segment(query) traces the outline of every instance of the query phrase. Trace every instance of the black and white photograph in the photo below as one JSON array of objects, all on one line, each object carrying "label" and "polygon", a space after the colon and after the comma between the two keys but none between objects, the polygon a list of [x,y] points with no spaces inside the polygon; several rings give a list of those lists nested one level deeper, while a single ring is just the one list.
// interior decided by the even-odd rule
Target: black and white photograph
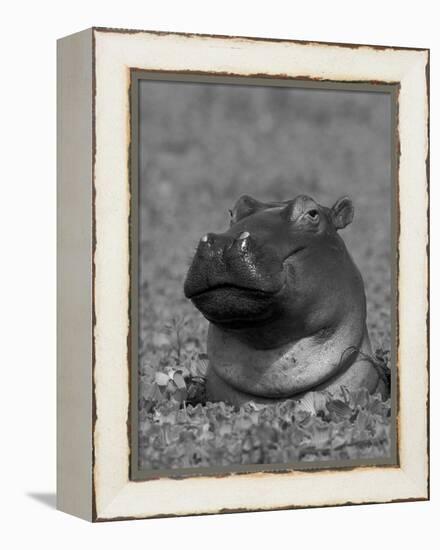
[{"label": "black and white photograph", "polygon": [[277,85],[159,80],[140,74],[136,83],[137,141],[133,146],[137,177],[138,237],[133,250],[137,253],[134,319],[138,326],[134,357],[137,392],[137,464],[140,474],[158,470],[235,469],[252,466],[321,468],[356,465],[392,464],[396,460],[395,355],[396,325],[394,321],[396,242],[394,217],[395,169],[395,95],[384,86],[351,86]]}]

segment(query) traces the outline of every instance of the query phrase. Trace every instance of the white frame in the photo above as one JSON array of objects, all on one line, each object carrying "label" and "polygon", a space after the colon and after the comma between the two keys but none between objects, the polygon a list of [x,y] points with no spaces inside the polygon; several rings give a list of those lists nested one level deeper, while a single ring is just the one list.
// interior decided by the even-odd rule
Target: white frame
[{"label": "white frame", "polygon": [[[428,428],[428,201],[428,84],[429,50],[423,50],[191,35],[92,29],[59,41],[60,118],[76,110],[76,116],[60,124],[59,212],[62,217],[67,209],[77,208],[76,217],[84,220],[83,232],[70,228],[71,219],[59,231],[61,263],[76,255],[90,284],[80,311],[77,304],[83,285],[60,264],[60,325],[59,364],[59,508],[91,520],[103,520],[317,506],[422,499],[429,499]],[[129,157],[130,134],[129,91],[131,68],[155,71],[206,73],[228,75],[305,78],[318,80],[399,83],[398,133],[400,142],[398,209],[400,226],[399,245],[398,439],[399,443],[399,466],[360,467],[346,470],[294,471],[287,473],[252,472],[247,474],[133,481],[129,479],[130,450],[127,423],[129,404],[128,332],[129,328],[129,230],[130,208]],[[73,204],[69,191],[84,171],[82,185],[83,203]],[[84,362],[73,361],[68,352],[73,344],[85,351]],[[80,240],[84,254],[67,245],[73,234]],[[75,152],[80,165],[68,166],[66,157]],[[78,311],[75,325],[68,311]],[[71,331],[82,320],[88,321],[77,331]],[[66,295],[73,287],[78,291],[69,299]],[[85,411],[77,412],[79,403],[85,403]],[[78,445],[68,445],[71,437]]]}]

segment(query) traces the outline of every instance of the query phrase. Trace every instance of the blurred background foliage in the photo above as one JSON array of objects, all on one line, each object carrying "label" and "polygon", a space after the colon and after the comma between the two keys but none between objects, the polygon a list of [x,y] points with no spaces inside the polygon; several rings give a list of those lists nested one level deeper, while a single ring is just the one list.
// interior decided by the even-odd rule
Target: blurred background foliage
[{"label": "blurred background foliage", "polygon": [[[349,194],[355,205],[355,220],[341,234],[364,278],[368,305],[368,323],[373,349],[387,357],[390,347],[390,335],[391,119],[391,102],[389,94],[286,88],[142,81],[140,85],[140,234],[139,299],[140,329],[139,364],[140,384],[141,430],[150,427],[149,406],[164,390],[165,378],[160,378],[162,386],[155,383],[157,373],[163,373],[171,386],[161,396],[181,392],[181,400],[186,401],[188,388],[174,386],[173,376],[177,369],[184,378],[203,376],[207,322],[183,296],[183,282],[198,240],[204,233],[225,231],[229,222],[228,210],[241,194],[249,194],[261,200],[286,200],[306,193],[323,205],[330,206],[341,196]],[[149,465],[147,444],[141,452],[145,465]]]}]

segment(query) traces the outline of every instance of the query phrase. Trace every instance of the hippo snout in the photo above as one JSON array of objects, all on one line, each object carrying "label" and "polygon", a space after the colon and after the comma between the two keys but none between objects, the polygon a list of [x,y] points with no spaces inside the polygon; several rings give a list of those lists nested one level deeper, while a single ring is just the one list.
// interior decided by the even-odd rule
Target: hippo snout
[{"label": "hippo snout", "polygon": [[209,233],[201,237],[184,285],[184,293],[205,316],[213,322],[247,318],[251,316],[258,318],[267,312],[268,306],[272,297],[281,290],[284,281],[283,266],[282,262],[274,250],[267,246],[261,246],[247,230],[232,234],[228,232],[221,234]]}]

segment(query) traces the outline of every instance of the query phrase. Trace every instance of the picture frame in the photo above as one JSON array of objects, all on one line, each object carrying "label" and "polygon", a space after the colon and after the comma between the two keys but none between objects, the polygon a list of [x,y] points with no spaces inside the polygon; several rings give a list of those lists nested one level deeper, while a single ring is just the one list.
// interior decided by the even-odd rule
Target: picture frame
[{"label": "picture frame", "polygon": [[[419,500],[429,499],[429,50],[376,46],[91,28],[58,41],[58,216],[57,499],[58,509],[91,521],[143,518]],[[267,86],[379,92],[390,93],[395,129],[392,133],[393,281],[393,351],[397,363],[392,375],[392,408],[395,412],[395,452],[389,459],[306,467],[296,464],[246,466],[153,472],[140,476],[138,465],[138,381],[137,254],[139,218],[137,204],[138,83],[147,76],[150,81],[189,82]]]}]

